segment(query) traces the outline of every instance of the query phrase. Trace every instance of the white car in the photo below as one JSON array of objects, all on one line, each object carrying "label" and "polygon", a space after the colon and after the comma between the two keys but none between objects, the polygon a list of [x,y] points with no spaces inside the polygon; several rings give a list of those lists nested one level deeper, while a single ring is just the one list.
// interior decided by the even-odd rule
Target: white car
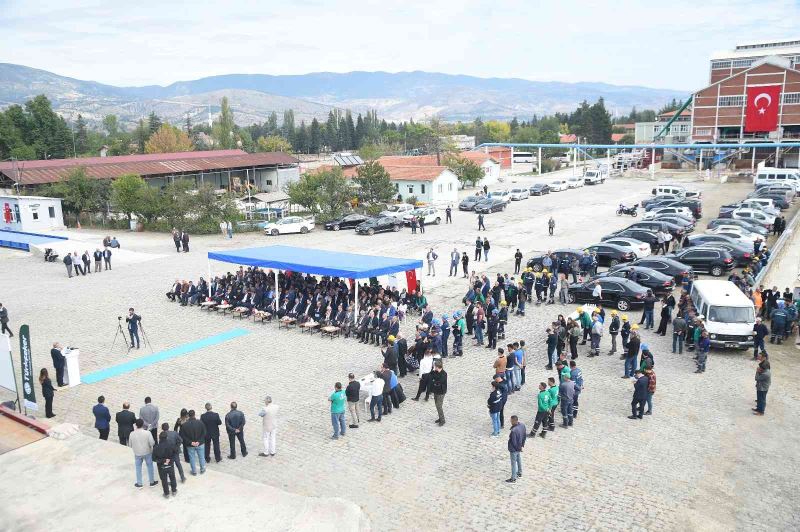
[{"label": "white car", "polygon": [[552,192],[555,192],[567,190],[570,186],[566,180],[555,180],[549,183],[549,187]]},{"label": "white car", "polygon": [[431,224],[439,224],[441,221],[441,216],[437,211],[435,207],[421,207],[408,212],[403,218],[403,223],[406,225],[410,225],[412,218],[423,218],[426,225]]},{"label": "white car", "polygon": [[275,222],[271,222],[266,225],[264,231],[266,235],[276,236],[281,234],[294,233],[300,233],[304,234],[314,229],[315,223],[313,218],[307,219],[297,216],[290,216],[279,219]]},{"label": "white car", "polygon": [[566,180],[567,182],[568,188],[576,188],[583,187],[584,185],[584,181],[583,177],[571,177]]},{"label": "white car", "polygon": [[780,209],[775,206],[773,200],[768,198],[752,198],[740,202],[740,207],[747,208],[757,209],[773,216],[778,216],[780,213]]},{"label": "white car", "polygon": [[488,198],[495,199],[499,199],[503,201],[507,204],[511,201],[511,194],[509,190],[503,190],[501,191],[492,191],[488,193]]},{"label": "white car", "polygon": [[406,203],[401,203],[388,206],[386,210],[380,212],[379,217],[390,217],[394,218],[401,219],[407,214],[414,210],[416,208],[414,206]]},{"label": "white car", "polygon": [[733,211],[731,214],[732,219],[742,220],[762,226],[768,229],[771,229],[775,221],[776,217],[764,212],[763,210],[748,208],[740,208]]},{"label": "white car", "polygon": [[605,243],[614,244],[624,248],[625,250],[634,254],[636,258],[643,258],[651,255],[652,251],[649,244],[635,239],[622,237],[614,237],[603,242]]},{"label": "white car", "polygon": [[644,213],[643,220],[649,220],[661,215],[676,215],[681,216],[690,220],[694,219],[693,215],[690,209],[686,207],[663,207],[661,208],[653,209]]},{"label": "white car", "polygon": [[526,188],[513,188],[510,192],[510,199],[513,201],[517,201],[530,198],[530,191]]},{"label": "white car", "polygon": [[705,230],[707,234],[718,234],[731,237],[731,238],[744,239],[744,242],[750,244],[763,236],[736,225],[720,225],[710,229]]}]

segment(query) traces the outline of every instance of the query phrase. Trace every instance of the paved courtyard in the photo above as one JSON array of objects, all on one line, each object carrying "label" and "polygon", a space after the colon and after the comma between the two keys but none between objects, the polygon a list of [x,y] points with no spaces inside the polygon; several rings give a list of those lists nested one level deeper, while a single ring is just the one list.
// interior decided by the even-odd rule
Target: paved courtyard
[{"label": "paved courtyard", "polygon": [[[752,416],[755,366],[746,352],[712,352],[705,375],[695,375],[691,355],[673,356],[667,339],[646,331],[642,337],[654,353],[658,380],[653,416],[641,421],[628,421],[632,382],[621,379],[622,363],[616,356],[577,359],[586,379],[578,424],[525,445],[523,478],[512,486],[503,482],[509,475],[506,428],[499,438],[490,438],[491,424],[486,407],[494,351],[470,346],[462,358],[445,360],[450,382],[445,404],[448,424],[438,428],[433,402],[408,402],[379,424],[367,423],[332,442],[327,398],[335,381],[345,382],[348,371],[363,376],[381,362],[380,350],[349,340],[320,338],[171,304],[163,295],[175,279],[207,276],[206,251],[277,243],[345,251],[423,258],[426,250],[434,246],[440,256],[435,280],[419,274],[437,314],[460,309],[466,281],[447,277],[448,255],[454,246],[473,255],[476,215],[454,211],[454,224],[428,227],[425,234],[391,233],[366,237],[347,232],[281,236],[274,239],[255,234],[238,234],[228,241],[218,235],[192,238],[190,254],[175,254],[169,235],[117,233],[125,247],[155,258],[78,279],[67,279],[62,264],[47,264],[26,254],[1,250],[0,301],[9,309],[12,325],[30,324],[35,368],[50,367],[49,346],[54,340],[81,348],[84,374],[151,353],[149,349],[110,351],[118,320],[131,305],[139,312],[154,352],[239,328],[248,334],[118,377],[57,392],[55,404],[56,420],[77,423],[86,434],[93,435],[91,408],[100,393],[113,413],[128,399],[136,410],[150,394],[165,420],[173,424],[181,407],[198,409],[208,400],[223,415],[230,401],[237,401],[249,420],[245,432],[250,456],[213,464],[209,468],[304,495],[341,497],[362,506],[375,530],[799,530],[797,479],[800,472],[800,431],[796,428],[800,394],[794,377],[800,368],[797,351],[791,345],[771,351],[773,376],[766,417]],[[491,262],[469,265],[492,274],[513,271],[512,255],[518,246],[526,256],[557,247],[586,245],[633,221],[613,214],[618,203],[631,204],[649,195],[653,180],[627,179],[514,203],[504,212],[486,216]],[[573,310],[558,306],[529,306],[527,316],[509,320],[507,339],[524,339],[529,347],[528,385],[509,399],[505,418],[516,413],[529,428],[534,419],[536,384],[553,373],[544,371],[544,329],[555,314]],[[268,393],[281,408],[277,457],[258,458],[260,423],[256,413]],[[710,219],[719,205],[744,196],[751,185],[696,182],[692,186],[703,190],[704,214]],[[402,382],[409,397],[416,391],[417,379],[409,376]],[[545,224],[550,214],[556,219],[556,235],[548,238]],[[232,270],[234,265],[211,264],[214,274]],[[211,478],[190,479],[182,491]],[[413,335],[412,318],[403,325],[405,335]]]}]

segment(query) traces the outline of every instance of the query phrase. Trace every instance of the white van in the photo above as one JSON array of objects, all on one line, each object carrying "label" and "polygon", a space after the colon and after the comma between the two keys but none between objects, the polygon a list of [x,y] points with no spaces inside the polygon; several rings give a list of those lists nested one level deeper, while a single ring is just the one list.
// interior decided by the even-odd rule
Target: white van
[{"label": "white van", "polygon": [[755,309],[752,301],[748,298],[731,281],[713,280],[698,280],[693,283],[690,296],[699,314],[704,315],[704,323],[709,335],[712,346],[723,348],[737,348],[750,349],[753,345],[753,328],[755,324]]},{"label": "white van", "polygon": [[602,184],[608,176],[608,168],[604,165],[599,167],[585,171],[584,178],[584,183],[588,185]]},{"label": "white van", "polygon": [[791,184],[794,188],[795,192],[800,192],[800,169],[792,168],[782,168],[760,167],[755,178],[755,187],[758,188],[768,185],[777,184]]},{"label": "white van", "polygon": [[652,189],[652,193],[654,196],[663,195],[672,195],[684,198],[686,197],[686,190],[683,186],[665,184],[663,185],[658,185]]}]

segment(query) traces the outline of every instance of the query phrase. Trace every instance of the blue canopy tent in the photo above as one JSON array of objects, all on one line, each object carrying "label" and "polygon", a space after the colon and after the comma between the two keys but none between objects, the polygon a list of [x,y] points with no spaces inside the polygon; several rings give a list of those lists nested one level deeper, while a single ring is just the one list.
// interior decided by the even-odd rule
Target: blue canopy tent
[{"label": "blue canopy tent", "polygon": [[[338,252],[278,245],[241,249],[229,251],[208,252],[209,266],[209,281],[211,277],[211,260],[285,271],[345,278],[362,279],[422,268],[423,264],[422,260],[415,260]],[[355,283],[355,317],[358,317],[358,282]],[[279,294],[278,283],[278,275],[275,274],[276,298]]]}]

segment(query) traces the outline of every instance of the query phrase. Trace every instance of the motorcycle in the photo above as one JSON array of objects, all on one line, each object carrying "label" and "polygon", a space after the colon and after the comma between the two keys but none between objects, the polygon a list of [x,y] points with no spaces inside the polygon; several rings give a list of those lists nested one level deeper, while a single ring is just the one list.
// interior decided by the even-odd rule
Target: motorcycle
[{"label": "motorcycle", "polygon": [[624,205],[620,205],[615,213],[619,216],[622,215],[629,215],[634,217],[638,216],[637,205],[630,207],[625,207]]}]

